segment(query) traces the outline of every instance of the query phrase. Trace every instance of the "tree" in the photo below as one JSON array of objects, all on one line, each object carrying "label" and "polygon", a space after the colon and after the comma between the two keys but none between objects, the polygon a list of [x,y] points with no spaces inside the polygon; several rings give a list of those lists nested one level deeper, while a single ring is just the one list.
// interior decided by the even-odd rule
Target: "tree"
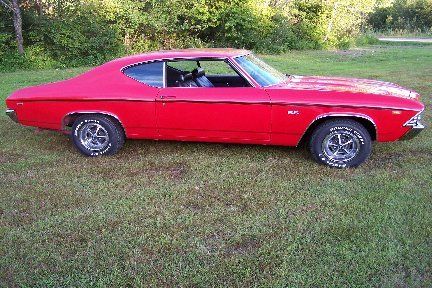
[{"label": "tree", "polygon": [[18,0],[0,0],[0,2],[6,9],[10,10],[13,14],[13,22],[15,31],[19,54],[24,54],[23,36],[22,33],[22,21],[21,10],[19,5]]},{"label": "tree", "polygon": [[38,16],[42,16],[43,14],[42,1],[40,0],[35,0],[34,3],[35,8],[37,12]]}]

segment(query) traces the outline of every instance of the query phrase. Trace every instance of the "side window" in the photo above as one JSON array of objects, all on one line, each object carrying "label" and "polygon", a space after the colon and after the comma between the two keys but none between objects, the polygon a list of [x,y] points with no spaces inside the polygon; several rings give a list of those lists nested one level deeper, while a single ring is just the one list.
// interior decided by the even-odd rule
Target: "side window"
[{"label": "side window", "polygon": [[247,80],[237,72],[226,61],[219,59],[215,60],[203,59],[187,59],[183,60],[175,60],[167,61],[166,70],[166,79],[167,87],[205,87],[209,88],[220,87],[251,87]]},{"label": "side window", "polygon": [[190,72],[197,68],[197,62],[192,60],[185,60],[181,61],[172,61],[168,62],[168,65],[171,67],[184,72]]},{"label": "side window", "polygon": [[163,87],[164,83],[163,76],[163,62],[153,62],[151,63],[146,63],[140,64],[127,68],[123,72],[124,74],[133,79],[142,83],[155,87],[159,87],[159,88]]},{"label": "side window", "polygon": [[200,63],[201,67],[205,70],[208,75],[215,75],[213,76],[219,75],[223,75],[238,76],[238,75],[229,64],[224,61],[200,61]]}]

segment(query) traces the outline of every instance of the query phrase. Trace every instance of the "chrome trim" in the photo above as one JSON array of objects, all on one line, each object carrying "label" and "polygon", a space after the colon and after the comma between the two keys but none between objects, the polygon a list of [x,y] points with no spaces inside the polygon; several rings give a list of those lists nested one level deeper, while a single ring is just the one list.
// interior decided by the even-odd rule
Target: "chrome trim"
[{"label": "chrome trim", "polygon": [[163,87],[161,88],[165,88],[167,87],[166,70],[166,61],[163,61]]},{"label": "chrome trim", "polygon": [[317,116],[311,124],[320,119],[330,117],[353,117],[362,118],[367,120],[371,122],[374,126],[376,131],[377,131],[377,127],[376,124],[373,119],[369,116],[364,114],[354,113],[327,113],[329,114],[324,114]]},{"label": "chrome trim", "polygon": [[339,108],[370,108],[382,110],[391,110],[391,109],[395,110],[412,111],[412,109],[405,108],[393,106],[384,106],[386,107],[375,105],[365,105],[343,104],[331,104],[319,102],[310,102],[308,103],[292,101],[291,102],[278,100],[276,102],[276,100],[272,102],[272,105],[286,105],[307,106],[305,107],[314,106],[324,107]]},{"label": "chrome trim", "polygon": [[120,69],[121,74],[133,80],[152,88],[159,89],[163,88],[165,87],[161,87],[153,86],[143,82],[141,82],[126,74],[125,75],[125,70],[142,64],[147,64],[155,62],[162,62],[163,64],[163,86],[165,82],[164,71],[165,71],[164,67],[165,63],[163,60],[148,60],[150,61],[139,62],[125,66],[124,67]]},{"label": "chrome trim", "polygon": [[323,114],[318,116],[309,124],[305,130],[305,131],[301,136],[299,142],[296,144],[298,145],[305,135],[308,130],[316,121],[324,118],[333,117],[355,117],[364,119],[370,121],[374,126],[376,135],[378,135],[378,129],[375,122],[374,122],[372,118],[367,115],[363,114],[353,113],[326,113],[328,114]]},{"label": "chrome trim", "polygon": [[[246,104],[244,105],[251,104],[263,104],[270,105],[270,100],[264,101],[242,101],[214,100],[210,100],[192,99],[194,100],[188,99],[175,98],[169,97],[167,99],[166,95],[162,95],[166,97],[162,98],[159,96],[157,99],[156,97],[156,101],[160,101],[160,99],[168,100],[171,102],[176,102],[197,103],[208,103],[229,104]],[[254,88],[252,87],[231,87],[232,89],[241,88]],[[187,87],[172,87],[175,88],[189,88]],[[206,88],[204,87],[197,87],[200,88]]]},{"label": "chrome trim", "polygon": [[[353,159],[358,153],[360,149],[360,141],[358,136],[348,131],[333,131],[325,137],[321,145],[321,149],[324,154],[326,158],[332,161],[343,162],[347,162]],[[342,140],[345,139],[345,141]]]},{"label": "chrome trim", "polygon": [[243,71],[243,74],[247,75],[247,79],[248,78],[254,83],[254,87],[264,88],[268,88],[263,86],[262,86],[251,76],[250,75],[236,60],[238,58],[250,55],[254,56],[255,55],[252,52],[242,55],[235,56],[231,57],[233,63],[242,71]]},{"label": "chrome trim", "polygon": [[14,111],[16,110],[11,109],[7,109],[5,113],[6,113],[7,116],[11,118],[11,120],[12,120],[17,123],[19,123],[16,112]]},{"label": "chrome trim", "polygon": [[[158,89],[163,88],[167,88],[166,79],[166,61],[191,61],[195,60],[200,61],[208,60],[206,61],[224,61],[236,72],[248,82],[253,88],[257,87],[256,82],[252,82],[250,76],[245,72],[239,68],[235,61],[228,57],[175,57],[173,58],[164,58],[148,60],[132,63],[134,64],[129,64],[121,68],[120,72],[127,77],[136,81],[137,80],[125,74],[124,71],[127,69],[138,65],[151,63],[156,62],[163,62],[163,87],[159,87],[153,86],[143,83],[148,86]],[[235,56],[239,57],[251,54],[251,52]],[[175,87],[178,88],[192,88],[190,87]]]},{"label": "chrome trim", "polygon": [[421,120],[421,114],[422,114],[424,110],[422,110],[408,120],[403,126],[406,127],[411,127],[411,129],[403,136],[402,136],[400,140],[409,140],[414,138],[418,135],[425,129],[425,125],[424,125],[420,122]]},{"label": "chrome trim", "polygon": [[[236,72],[237,73],[247,81],[251,87],[255,88],[257,87],[261,87],[235,60],[235,58],[226,58],[226,61],[228,61],[228,63]],[[252,54],[253,53],[249,53],[249,54],[242,55],[240,56],[236,56],[239,57],[244,56]]]},{"label": "chrome trim", "polygon": [[421,131],[422,132],[425,128],[425,125],[421,124],[422,123],[417,123],[417,125],[413,126],[412,127],[400,140],[402,140],[403,141],[412,139],[419,135]]},{"label": "chrome trim", "polygon": [[79,133],[79,139],[82,145],[89,150],[93,152],[99,152],[106,148],[109,144],[110,139],[107,130],[101,125],[97,123],[90,122],[85,124],[80,128]]},{"label": "chrome trim", "polygon": [[[163,58],[149,59],[129,64],[121,68],[119,71],[123,73],[124,70],[133,66],[154,62],[166,61],[179,60],[177,61],[186,60],[203,59],[219,60],[223,60],[227,59],[233,56],[218,57],[212,57],[206,56],[208,57],[201,57],[191,56],[189,57],[186,56],[182,57],[169,57]],[[253,52],[248,51],[244,51],[248,53],[243,54],[241,53],[236,56],[232,57],[238,57],[248,55],[252,53]]]},{"label": "chrome trim", "polygon": [[[421,118],[421,115],[424,111],[424,109],[422,110],[408,120],[403,126],[409,126],[413,127],[417,125],[418,124],[422,125],[421,124],[420,122]],[[414,122],[412,123],[409,122]]]},{"label": "chrome trim", "polygon": [[74,114],[101,114],[113,117],[114,118],[120,123],[123,128],[124,128],[124,126],[122,122],[117,115],[113,114],[109,112],[99,111],[73,111],[75,112],[70,112],[65,115],[62,119],[62,130],[65,130],[66,126],[65,123],[65,119],[69,116],[73,115]]}]

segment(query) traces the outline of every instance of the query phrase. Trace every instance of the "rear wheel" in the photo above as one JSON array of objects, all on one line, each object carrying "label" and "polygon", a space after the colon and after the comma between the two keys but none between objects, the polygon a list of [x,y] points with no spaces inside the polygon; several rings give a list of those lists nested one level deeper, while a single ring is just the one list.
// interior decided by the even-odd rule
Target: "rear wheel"
[{"label": "rear wheel", "polygon": [[125,139],[123,129],[117,122],[106,116],[100,115],[95,115],[85,115],[77,118],[73,124],[71,137],[76,148],[83,154],[87,156],[91,156],[112,155],[118,152],[123,146]]},{"label": "rear wheel", "polygon": [[324,164],[332,167],[341,168],[356,167],[363,163],[370,155],[372,147],[372,141],[369,133],[364,126],[357,122],[349,119],[344,120],[332,120],[325,122],[317,127],[312,134],[310,138],[309,145],[310,152],[318,163]]}]

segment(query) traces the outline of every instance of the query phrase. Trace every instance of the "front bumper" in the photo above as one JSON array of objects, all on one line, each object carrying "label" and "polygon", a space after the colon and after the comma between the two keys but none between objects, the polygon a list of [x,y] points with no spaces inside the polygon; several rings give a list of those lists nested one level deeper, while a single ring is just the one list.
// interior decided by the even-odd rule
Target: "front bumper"
[{"label": "front bumper", "polygon": [[15,110],[11,109],[7,109],[6,111],[6,115],[10,117],[13,121],[18,123],[18,120],[17,115]]},{"label": "front bumper", "polygon": [[425,126],[419,122],[417,122],[416,125],[410,127],[412,128],[400,139],[403,140],[409,140],[414,138],[418,135],[419,135],[421,131],[425,128]]},{"label": "front bumper", "polygon": [[405,127],[410,127],[411,129],[400,139],[403,140],[409,140],[417,136],[425,127],[420,121],[421,121],[422,117],[422,112],[424,111],[420,111],[413,117],[404,124]]}]

